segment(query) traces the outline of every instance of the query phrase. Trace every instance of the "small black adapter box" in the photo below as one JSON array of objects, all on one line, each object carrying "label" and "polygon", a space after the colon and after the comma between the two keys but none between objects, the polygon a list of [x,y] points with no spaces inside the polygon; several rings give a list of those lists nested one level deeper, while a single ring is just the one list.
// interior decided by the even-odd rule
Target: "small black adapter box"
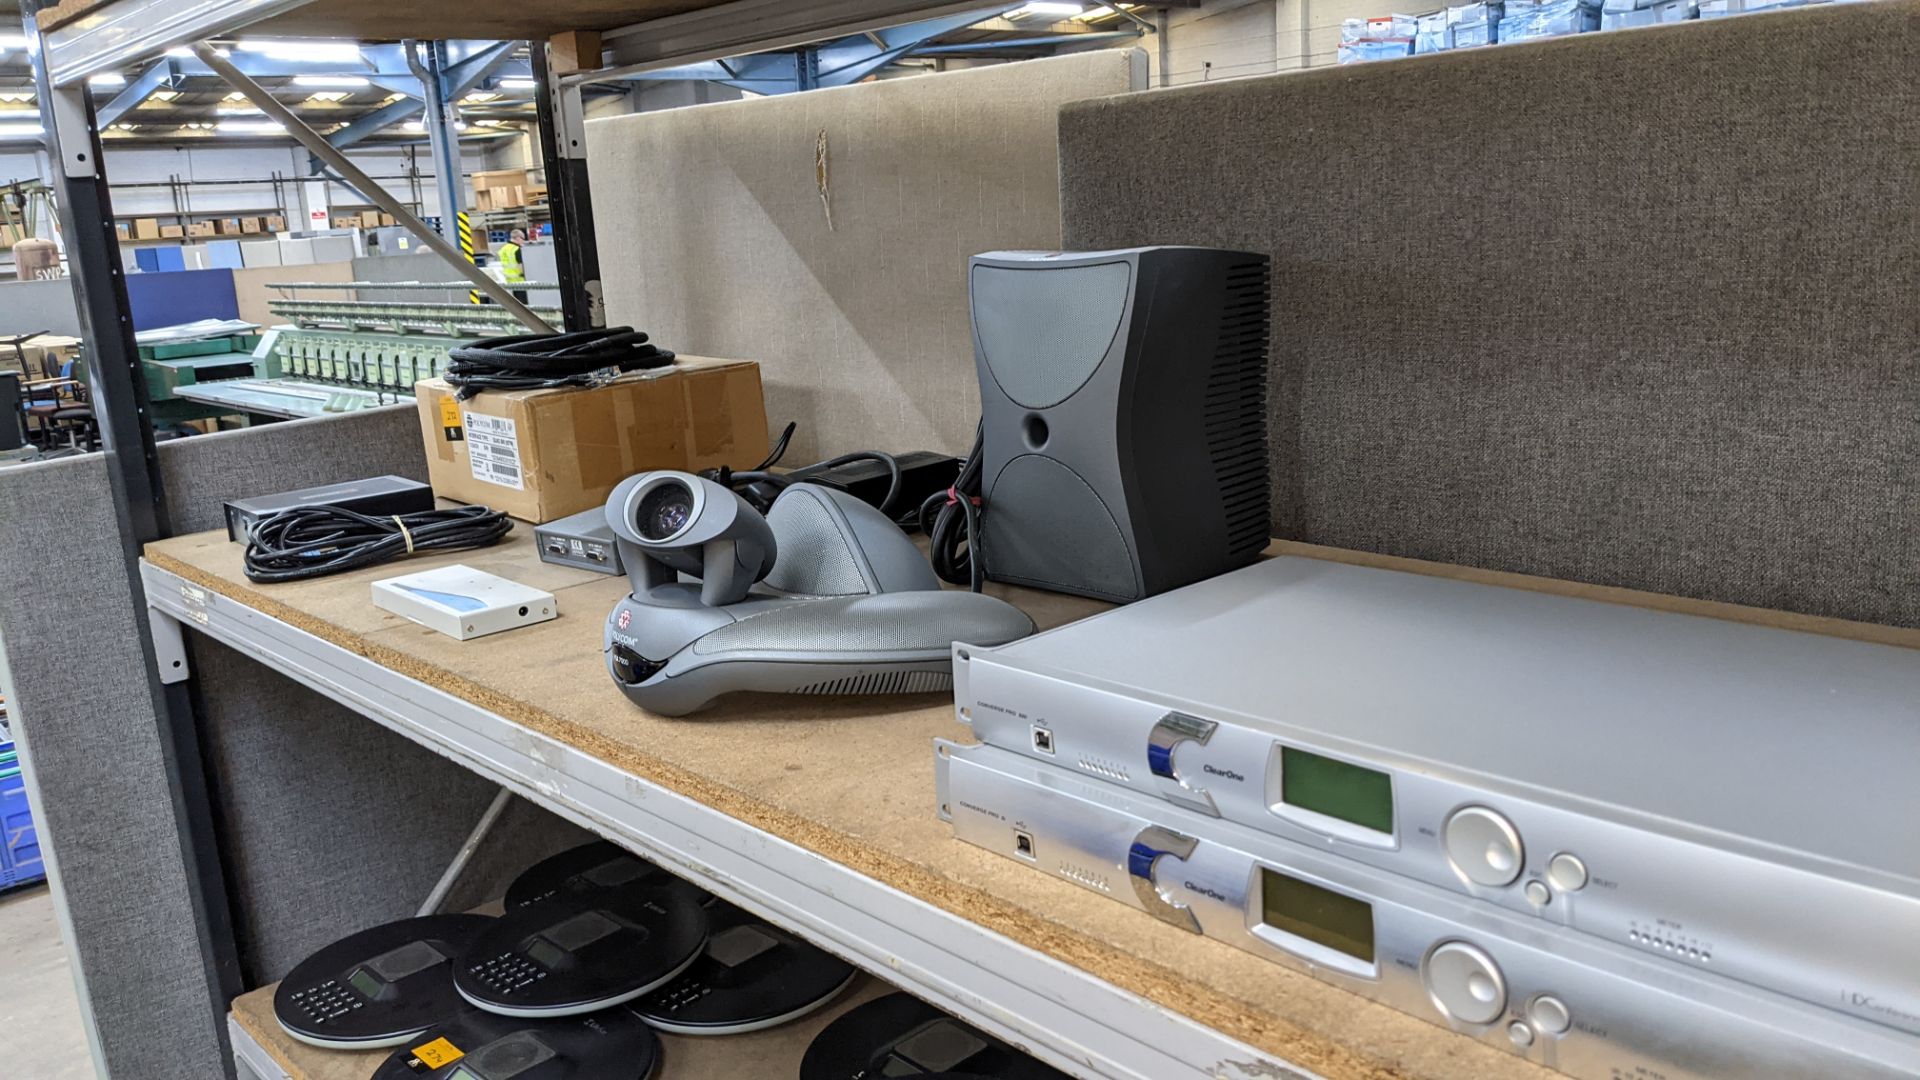
[{"label": "small black adapter box", "polygon": [[320,506],[338,507],[375,517],[408,514],[435,509],[434,495],[428,485],[397,476],[388,475],[299,490],[228,501],[224,505],[229,537],[233,542],[246,543],[253,523],[278,512],[296,508]]}]

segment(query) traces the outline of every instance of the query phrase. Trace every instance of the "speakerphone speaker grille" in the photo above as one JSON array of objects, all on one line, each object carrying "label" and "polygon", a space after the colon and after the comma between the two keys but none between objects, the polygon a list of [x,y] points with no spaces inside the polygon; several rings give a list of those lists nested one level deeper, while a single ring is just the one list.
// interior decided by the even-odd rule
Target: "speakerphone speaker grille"
[{"label": "speakerphone speaker grille", "polygon": [[1267,453],[1266,401],[1270,334],[1270,264],[1264,259],[1236,264],[1228,269],[1219,344],[1209,372],[1204,428],[1209,456],[1224,508],[1229,550],[1238,556],[1264,549],[1270,538],[1271,473]]},{"label": "speakerphone speaker grille", "polygon": [[792,691],[799,694],[822,695],[890,694],[938,692],[952,690],[952,672],[910,670],[881,672],[829,680]]}]

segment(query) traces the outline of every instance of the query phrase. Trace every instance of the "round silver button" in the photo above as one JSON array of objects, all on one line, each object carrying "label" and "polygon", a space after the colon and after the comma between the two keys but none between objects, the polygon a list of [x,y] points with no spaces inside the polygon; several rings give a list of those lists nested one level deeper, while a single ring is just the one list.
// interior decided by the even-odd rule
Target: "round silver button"
[{"label": "round silver button", "polygon": [[1527,1013],[1533,1024],[1546,1033],[1556,1035],[1563,1034],[1570,1028],[1571,1022],[1570,1012],[1564,1002],[1551,995],[1543,995],[1534,999],[1528,1008]]},{"label": "round silver button", "polygon": [[1570,853],[1563,852],[1553,855],[1548,866],[1548,876],[1554,887],[1564,892],[1573,892],[1584,888],[1588,882],[1588,871],[1582,860]]},{"label": "round silver button", "polygon": [[1423,978],[1431,1000],[1443,1014],[1466,1024],[1488,1024],[1498,1019],[1505,1010],[1507,994],[1502,973],[1491,957],[1478,947],[1459,941],[1451,941],[1436,947],[1428,956],[1423,968]]},{"label": "round silver button", "polygon": [[1523,1049],[1529,1047],[1534,1041],[1535,1036],[1532,1028],[1525,1022],[1516,1020],[1509,1024],[1507,1031],[1511,1040],[1515,1046]]},{"label": "round silver button", "polygon": [[1536,906],[1544,907],[1550,903],[1552,898],[1551,891],[1544,882],[1537,880],[1529,880],[1524,887],[1524,893],[1529,902]]},{"label": "round silver button", "polygon": [[1456,811],[1447,820],[1443,833],[1449,860],[1457,872],[1470,882],[1485,886],[1495,887],[1509,885],[1520,875],[1524,853],[1521,840],[1514,826],[1502,815],[1487,807],[1469,806]]}]

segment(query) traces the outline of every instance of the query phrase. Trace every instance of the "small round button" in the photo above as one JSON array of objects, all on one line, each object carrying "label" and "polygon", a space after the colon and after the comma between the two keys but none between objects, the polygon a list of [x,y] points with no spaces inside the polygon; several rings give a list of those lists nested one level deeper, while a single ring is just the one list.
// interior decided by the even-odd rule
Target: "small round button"
[{"label": "small round button", "polygon": [[1431,1000],[1443,1014],[1466,1024],[1488,1024],[1498,1019],[1505,1009],[1507,995],[1503,976],[1497,965],[1483,950],[1461,941],[1451,941],[1438,946],[1430,953],[1424,966],[1423,976]]},{"label": "small round button", "polygon": [[1524,1022],[1516,1020],[1509,1024],[1507,1031],[1511,1040],[1515,1046],[1523,1049],[1529,1047],[1534,1041],[1535,1036],[1532,1028]]},{"label": "small round button", "polygon": [[1545,1033],[1556,1035],[1563,1034],[1570,1028],[1571,1022],[1570,1012],[1564,1002],[1551,995],[1543,995],[1534,999],[1528,1008],[1527,1013],[1535,1026]]},{"label": "small round button", "polygon": [[1573,892],[1584,888],[1588,882],[1588,871],[1583,861],[1571,853],[1562,852],[1554,855],[1549,862],[1548,871],[1549,879],[1555,887],[1564,892]]},{"label": "small round button", "polygon": [[1545,883],[1536,879],[1528,881],[1524,887],[1524,893],[1529,902],[1536,906],[1546,906],[1551,902],[1552,893]]},{"label": "small round button", "polygon": [[1521,839],[1511,822],[1495,811],[1481,806],[1469,806],[1456,811],[1448,819],[1444,828],[1444,841],[1450,861],[1456,870],[1471,883],[1492,887],[1508,885],[1520,875],[1523,856]]}]

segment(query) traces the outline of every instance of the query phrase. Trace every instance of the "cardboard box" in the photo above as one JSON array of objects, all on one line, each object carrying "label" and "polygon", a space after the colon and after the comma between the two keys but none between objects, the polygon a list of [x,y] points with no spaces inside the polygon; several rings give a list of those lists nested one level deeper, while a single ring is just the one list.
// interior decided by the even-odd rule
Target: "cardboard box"
[{"label": "cardboard box", "polygon": [[262,222],[259,217],[244,217],[239,219],[239,226],[242,234],[257,234],[263,231]]},{"label": "cardboard box", "polygon": [[752,362],[682,357],[671,368],[631,374],[603,387],[480,393],[462,403],[443,379],[427,379],[416,386],[430,481],[437,496],[489,506],[538,525],[602,505],[620,479],[650,469],[698,470],[726,465],[742,470],[763,461],[769,445],[759,366]]},{"label": "cardboard box", "polygon": [[212,222],[193,222],[186,225],[186,235],[190,237],[210,237],[216,235],[216,231]]},{"label": "cardboard box", "polygon": [[361,211],[358,217],[358,225],[363,228],[377,228],[380,224],[381,214],[378,210]]},{"label": "cardboard box", "polygon": [[217,235],[230,236],[242,234],[239,218],[222,218],[215,221]]},{"label": "cardboard box", "polygon": [[382,213],[380,216],[380,225],[384,227],[395,227],[398,223],[396,218],[393,214]]},{"label": "cardboard box", "polygon": [[264,221],[266,231],[278,233],[287,231],[286,226],[286,218],[282,215],[269,215]]},{"label": "cardboard box", "polygon": [[81,342],[76,338],[46,334],[23,344],[18,351],[11,347],[0,346],[0,371],[20,371],[23,357],[26,364],[24,375],[29,378],[57,377],[67,361],[77,361],[83,351]]},{"label": "cardboard box", "polygon": [[159,236],[163,239],[172,239],[183,238],[187,235],[185,227],[181,225],[165,225],[160,227]]},{"label": "cardboard box", "polygon": [[132,235],[134,239],[157,239],[161,237],[160,225],[156,218],[137,218],[132,223]]},{"label": "cardboard box", "polygon": [[132,231],[130,225],[126,223],[119,223],[115,225],[116,236],[120,240],[128,240],[132,238]]}]

